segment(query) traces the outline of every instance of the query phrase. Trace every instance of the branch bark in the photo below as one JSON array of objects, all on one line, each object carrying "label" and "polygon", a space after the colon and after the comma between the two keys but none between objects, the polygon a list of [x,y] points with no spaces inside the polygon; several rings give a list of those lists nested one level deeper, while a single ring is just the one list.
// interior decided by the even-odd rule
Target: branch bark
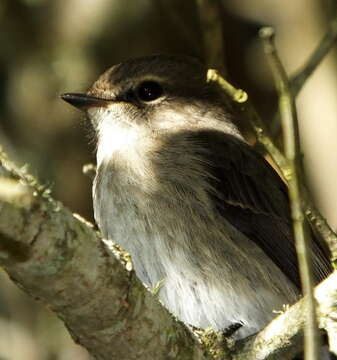
[{"label": "branch bark", "polygon": [[[247,360],[251,359],[260,360],[283,360],[292,359],[302,347],[303,335],[302,337],[307,310],[307,299],[303,298],[284,312],[275,319],[263,330],[257,335],[238,344],[232,356],[232,360]],[[318,313],[319,327],[326,330],[328,335],[330,351],[337,355],[337,275],[336,271],[315,288],[315,297],[319,304]]]},{"label": "branch bark", "polygon": [[61,318],[75,341],[85,347],[95,358],[103,360],[121,359],[183,359],[204,360],[208,359],[201,346],[184,325],[175,320],[160,304],[157,300],[123,264],[123,253],[118,253],[120,260],[113,254],[111,250],[97,235],[92,227],[51,198],[47,191],[25,172],[16,169],[7,165],[0,178],[0,263],[14,282],[32,297],[41,301]]}]

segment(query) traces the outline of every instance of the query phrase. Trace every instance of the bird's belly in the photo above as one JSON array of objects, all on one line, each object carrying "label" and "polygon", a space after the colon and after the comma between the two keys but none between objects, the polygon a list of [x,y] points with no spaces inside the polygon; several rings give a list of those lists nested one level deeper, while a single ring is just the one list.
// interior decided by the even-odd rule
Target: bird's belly
[{"label": "bird's belly", "polygon": [[134,201],[135,197],[129,190],[124,197],[100,197],[99,192],[94,193],[95,216],[103,235],[125,248],[131,254],[136,273],[143,282],[152,288],[161,283],[159,297],[169,310],[181,320],[197,327],[206,328],[225,329],[235,323],[239,323],[243,325],[235,334],[237,338],[244,337],[259,331],[275,316],[274,310],[282,310],[282,305],[294,302],[298,296],[298,292],[289,280],[262,250],[224,219],[220,219],[209,210],[179,202],[179,210],[176,204],[165,200],[143,201]]},{"label": "bird's belly", "polygon": [[166,278],[159,294],[161,300],[171,312],[184,322],[193,326],[203,328],[212,328],[218,330],[225,330],[229,328],[234,324],[240,324],[243,326],[233,335],[238,339],[251,335],[259,331],[271,321],[275,316],[275,311],[283,310],[283,305],[293,303],[297,297],[296,292],[285,294],[271,286],[254,282],[247,283],[247,278],[244,273],[240,276],[237,276],[235,282],[228,282],[225,273],[215,281],[210,281],[187,277],[178,269],[168,274]]},{"label": "bird's belly", "polygon": [[[294,302],[298,295],[296,290],[282,272],[253,244],[249,251],[244,251],[236,246],[226,248],[226,236],[216,254],[213,248],[206,245],[212,241],[212,234],[207,240],[194,237],[193,241],[204,243],[204,256],[195,253],[193,247],[182,245],[189,234],[182,232],[171,232],[171,236],[166,237],[161,234],[161,230],[148,231],[148,224],[139,222],[136,218],[127,220],[128,215],[124,214],[123,219],[116,218],[114,231],[103,231],[111,238],[131,253],[136,273],[141,280],[151,288],[155,288],[161,281],[159,297],[169,310],[181,320],[196,327],[206,328],[225,329],[236,322],[243,325],[235,334],[236,338],[244,337],[259,331],[275,316],[275,310],[282,310],[282,305]],[[204,236],[205,231],[199,229],[200,236]],[[236,242],[242,241],[240,237]],[[243,242],[250,241],[246,238]]]}]

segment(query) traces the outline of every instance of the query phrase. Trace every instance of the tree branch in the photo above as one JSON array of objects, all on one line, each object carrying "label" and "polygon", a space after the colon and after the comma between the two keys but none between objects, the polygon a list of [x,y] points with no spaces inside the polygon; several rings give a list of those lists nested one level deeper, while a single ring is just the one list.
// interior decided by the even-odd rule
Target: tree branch
[{"label": "tree branch", "polygon": [[130,271],[126,270],[127,259],[125,260],[122,252],[115,252],[120,260],[112,253],[111,249],[97,235],[88,223],[71,213],[58,202],[52,199],[45,188],[41,186],[24,170],[17,169],[1,154],[0,161],[3,165],[2,174],[0,178],[0,263],[15,283],[34,298],[38,299],[55,312],[64,322],[75,341],[83,346],[97,359],[128,359],[195,359],[202,360],[208,358],[199,344],[184,325],[174,319]]},{"label": "tree branch", "polygon": [[[283,313],[273,320],[266,328],[261,331],[257,335],[243,341],[237,342],[235,350],[232,354],[232,360],[248,360],[252,359],[259,360],[283,360],[292,359],[302,347],[303,335],[303,329],[305,325],[306,315],[308,308],[307,298],[303,298],[298,302],[290,307]],[[315,288],[315,297],[319,304],[318,312],[319,314],[319,328],[327,330],[329,341],[330,351],[337,355],[337,273],[336,271]]]},{"label": "tree branch", "polygon": [[[321,40],[316,48],[308,59],[297,72],[290,77],[290,86],[292,95],[295,97],[298,95],[305,83],[308,79],[313,73],[319,65],[324,58],[332,48],[335,44],[337,39],[337,16],[329,25],[328,29],[326,33]],[[273,119],[270,127],[272,136],[275,137],[278,135],[281,129],[281,125],[279,113],[276,113]]]},{"label": "tree branch", "polygon": [[337,39],[337,17],[329,24],[328,30],[312,54],[308,59],[296,73],[291,76],[290,81],[290,85],[292,96],[296,97],[309,77],[311,76],[323,59],[328,53],[334,45]]},{"label": "tree branch", "polygon": [[305,329],[305,360],[314,360],[318,359],[319,349],[319,339],[316,312],[316,305],[313,293],[313,278],[308,240],[309,234],[305,225],[305,217],[302,208],[302,178],[299,135],[297,118],[294,101],[292,97],[288,79],[283,66],[278,56],[274,42],[274,29],[267,27],[260,30],[260,36],[263,40],[265,53],[269,61],[272,71],[279,98],[279,108],[284,138],[284,147],[285,155],[289,165],[289,171],[285,174],[288,185],[293,226],[301,280],[303,293],[307,298],[307,323]]}]

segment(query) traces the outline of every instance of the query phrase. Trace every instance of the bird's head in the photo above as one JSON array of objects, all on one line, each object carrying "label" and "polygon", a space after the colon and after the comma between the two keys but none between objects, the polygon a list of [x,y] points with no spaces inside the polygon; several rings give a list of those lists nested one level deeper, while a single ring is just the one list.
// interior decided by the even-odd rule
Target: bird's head
[{"label": "bird's head", "polygon": [[194,58],[183,56],[156,55],[133,59],[114,66],[109,69],[99,77],[86,94],[68,93],[61,95],[62,99],[74,106],[86,112],[97,133],[99,144],[106,144],[111,149],[118,149],[129,146],[134,141],[140,137],[156,136],[161,134],[204,128],[215,128],[230,132],[237,132],[236,128],[229,119],[226,111],[224,95],[216,83],[207,81],[207,68]]}]

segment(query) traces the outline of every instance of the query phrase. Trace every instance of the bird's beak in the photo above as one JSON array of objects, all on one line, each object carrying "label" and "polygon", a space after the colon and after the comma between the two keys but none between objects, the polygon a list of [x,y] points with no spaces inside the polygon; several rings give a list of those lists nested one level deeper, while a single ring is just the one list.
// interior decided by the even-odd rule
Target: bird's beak
[{"label": "bird's beak", "polygon": [[114,100],[100,98],[84,94],[76,93],[66,93],[59,96],[65,101],[77,108],[81,110],[86,110],[92,107],[104,107],[108,105],[109,103],[113,101]]}]

